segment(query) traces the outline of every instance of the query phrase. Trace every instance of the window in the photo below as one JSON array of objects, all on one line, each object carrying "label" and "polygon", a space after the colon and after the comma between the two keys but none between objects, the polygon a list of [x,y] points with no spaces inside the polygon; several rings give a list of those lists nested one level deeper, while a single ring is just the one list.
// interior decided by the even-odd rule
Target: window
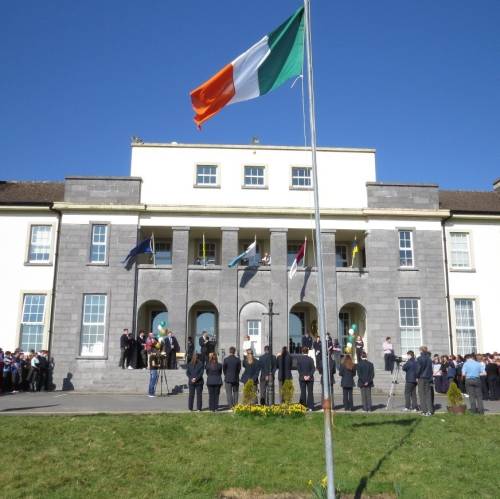
[{"label": "window", "polygon": [[457,352],[458,354],[463,355],[478,351],[477,350],[477,343],[474,310],[474,300],[470,299],[455,299],[455,320],[456,330]]},{"label": "window", "polygon": [[351,320],[349,312],[339,312],[339,322],[338,329],[339,333],[340,343],[343,347],[347,345],[347,341],[349,334],[349,330],[351,327]]},{"label": "window", "polygon": [[458,269],[465,269],[470,268],[470,255],[469,234],[464,232],[450,232],[451,252],[451,268]]},{"label": "window", "polygon": [[311,167],[292,167],[292,187],[311,187]]},{"label": "window", "polygon": [[20,339],[20,348],[26,351],[32,350],[39,351],[42,347],[44,329],[45,307],[46,295],[26,294],[23,300],[23,308]]},{"label": "window", "polygon": [[84,297],[81,338],[81,347],[80,354],[83,356],[104,356],[104,351],[106,304],[106,295],[102,294],[85,294]]},{"label": "window", "polygon": [[[205,256],[207,264],[216,264],[216,242],[211,242],[205,241]],[[204,264],[203,259],[204,258],[203,251],[203,241],[198,242],[198,250],[197,257],[195,263],[198,264]]]},{"label": "window", "polygon": [[419,300],[414,298],[399,298],[400,320],[400,333],[401,353],[405,355],[407,351],[411,350],[417,352],[422,342],[421,339],[421,332],[419,308]]},{"label": "window", "polygon": [[28,260],[29,263],[42,263],[49,262],[50,257],[51,239],[51,225],[31,225],[30,242]]},{"label": "window", "polygon": [[414,267],[413,256],[413,236],[412,231],[408,230],[399,230],[399,262],[400,267]]},{"label": "window", "polygon": [[347,246],[345,245],[336,245],[336,267],[348,267],[347,252]]},{"label": "window", "polygon": [[92,225],[91,245],[90,258],[90,263],[106,263],[107,235],[107,225],[101,224]]},{"label": "window", "polygon": [[[287,265],[290,267],[293,263],[296,255],[303,243],[301,242],[299,243],[291,243],[287,245]],[[307,251],[302,260],[299,264],[298,267],[300,268],[304,268],[307,255]]]},{"label": "window", "polygon": [[250,338],[252,348],[256,355],[261,355],[262,351],[261,320],[247,320],[247,333]]},{"label": "window", "polygon": [[172,263],[171,243],[169,241],[159,240],[155,242],[155,261],[156,265],[171,265]]},{"label": "window", "polygon": [[264,167],[260,166],[244,166],[244,186],[264,186]]},{"label": "window", "polygon": [[196,185],[206,185],[210,186],[213,185],[217,185],[217,166],[213,165],[197,165],[196,176]]}]

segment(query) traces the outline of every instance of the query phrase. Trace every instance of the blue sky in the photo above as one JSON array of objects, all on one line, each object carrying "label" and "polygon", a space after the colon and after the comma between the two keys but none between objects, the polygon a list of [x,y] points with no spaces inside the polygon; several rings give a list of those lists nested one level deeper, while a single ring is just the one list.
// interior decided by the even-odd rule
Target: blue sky
[{"label": "blue sky", "polygon": [[[0,19],[0,179],[25,180],[61,179],[66,175],[128,175],[130,164],[130,136],[137,135],[150,142],[222,143],[247,144],[256,135],[262,144],[304,145],[300,86],[287,85],[259,99],[231,106],[197,130],[193,123],[188,92],[281,23],[300,5],[300,0],[230,0],[204,1],[56,0],[3,1]],[[379,181],[436,182],[443,188],[490,190],[492,181],[500,175],[500,0],[350,0],[313,0],[313,40],[315,71],[318,143],[324,146],[376,148]]]}]

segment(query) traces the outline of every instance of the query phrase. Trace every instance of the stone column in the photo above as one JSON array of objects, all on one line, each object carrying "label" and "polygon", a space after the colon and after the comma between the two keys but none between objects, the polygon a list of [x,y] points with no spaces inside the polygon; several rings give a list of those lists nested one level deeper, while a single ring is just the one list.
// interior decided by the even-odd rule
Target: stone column
[{"label": "stone column", "polygon": [[222,227],[221,267],[219,284],[220,288],[219,290],[220,302],[218,332],[218,343],[219,353],[224,349],[226,356],[230,346],[238,347],[237,341],[238,325],[238,272],[237,267],[233,268],[228,268],[228,262],[232,260],[238,253],[238,228],[228,227]]},{"label": "stone column", "polygon": [[270,232],[271,273],[271,295],[274,305],[274,312],[281,314],[273,316],[273,350],[274,354],[280,351],[283,346],[288,346],[288,284],[287,261],[287,228],[272,228]]},{"label": "stone column", "polygon": [[331,333],[332,338],[338,337],[337,333],[338,325],[337,294],[336,263],[335,236],[336,231],[333,229],[325,229],[321,231],[321,240],[323,256],[324,281],[326,320],[326,331]]},{"label": "stone column", "polygon": [[173,232],[172,243],[171,301],[168,303],[169,327],[176,333],[182,352],[185,348],[187,335],[187,297],[188,273],[189,227],[172,227]]}]

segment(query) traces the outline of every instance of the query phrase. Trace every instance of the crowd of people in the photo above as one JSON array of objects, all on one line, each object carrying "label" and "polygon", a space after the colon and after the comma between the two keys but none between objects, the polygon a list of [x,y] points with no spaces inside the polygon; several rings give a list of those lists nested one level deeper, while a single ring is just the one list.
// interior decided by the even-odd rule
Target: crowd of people
[{"label": "crowd of people", "polygon": [[37,352],[33,350],[26,352],[19,348],[13,351],[4,351],[0,347],[0,393],[8,393],[49,391],[54,388],[52,376],[54,365],[53,359],[49,357],[49,352],[45,350]]}]

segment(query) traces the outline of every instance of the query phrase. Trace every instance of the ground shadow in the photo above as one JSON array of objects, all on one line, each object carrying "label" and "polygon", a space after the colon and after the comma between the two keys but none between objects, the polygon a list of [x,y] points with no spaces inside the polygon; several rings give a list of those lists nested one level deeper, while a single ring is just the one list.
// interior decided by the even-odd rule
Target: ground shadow
[{"label": "ground shadow", "polygon": [[373,426],[388,425],[411,426],[415,424],[420,419],[416,418],[408,418],[406,419],[399,419],[393,420],[395,419],[380,421],[369,421],[354,423],[351,425],[353,428],[358,427],[366,427]]},{"label": "ground shadow", "polygon": [[71,372],[68,372],[66,378],[63,378],[62,387],[62,391],[74,391],[75,389],[73,384],[71,381],[71,380],[73,376]]},{"label": "ground shadow", "polygon": [[301,289],[300,296],[300,300],[302,301],[304,300],[307,284],[311,274],[311,267],[306,267],[304,273],[304,278],[303,285]]},{"label": "ground shadow", "polygon": [[19,411],[35,409],[42,408],[59,406],[59,404],[49,404],[49,405],[29,406],[24,407],[20,407],[6,408],[1,410],[0,412],[8,412]]},{"label": "ground shadow", "polygon": [[257,268],[255,267],[245,267],[244,271],[240,280],[240,288],[244,288],[249,281],[255,276],[257,272]]},{"label": "ground shadow", "polygon": [[364,423],[360,423],[359,426],[365,425],[367,426],[381,424],[405,424],[411,426],[408,430],[400,439],[396,441],[392,447],[387,450],[368,474],[362,477],[356,489],[354,496],[355,499],[360,499],[367,486],[370,479],[374,477],[386,460],[405,443],[414,432],[422,420],[417,418],[412,418],[407,420],[397,420],[369,423],[371,422]]}]

